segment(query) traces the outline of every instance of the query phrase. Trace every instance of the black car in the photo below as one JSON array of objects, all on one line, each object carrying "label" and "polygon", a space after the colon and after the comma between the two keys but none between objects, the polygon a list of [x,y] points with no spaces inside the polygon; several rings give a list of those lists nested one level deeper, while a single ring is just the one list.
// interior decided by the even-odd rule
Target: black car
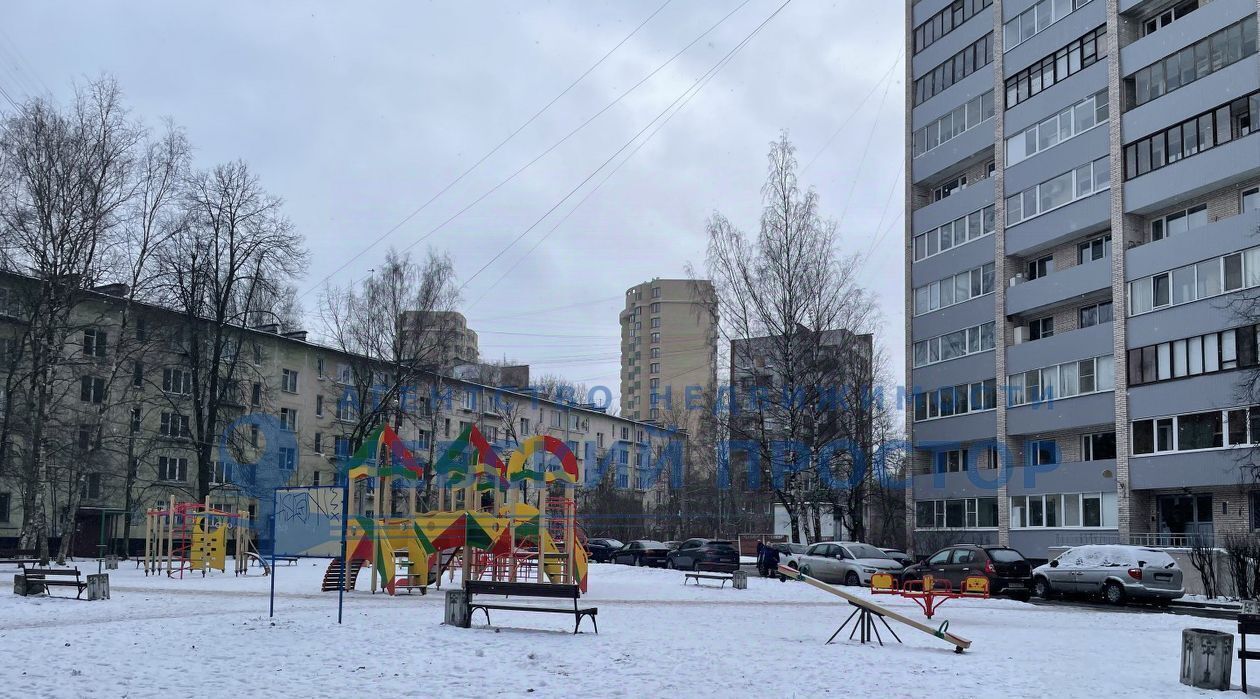
[{"label": "black car", "polygon": [[937,551],[921,563],[906,568],[903,572],[903,581],[920,580],[926,575],[932,575],[935,579],[949,582],[951,589],[958,591],[966,577],[976,575],[988,577],[991,595],[1005,594],[1022,601],[1027,601],[1031,595],[1032,583],[1032,566],[1017,550],[1005,547],[968,544],[958,544]]},{"label": "black car", "polygon": [[600,563],[609,561],[612,553],[624,546],[623,542],[612,538],[596,538],[587,540],[586,549],[589,557],[591,561]]},{"label": "black car", "polygon": [[670,551],[667,557],[667,566],[674,569],[695,570],[702,564],[728,566],[733,570],[737,569],[739,565],[739,555],[734,542],[726,540],[714,540],[698,538],[683,541],[676,550]]},{"label": "black car", "polygon": [[652,540],[634,540],[621,548],[611,553],[609,560],[613,563],[638,566],[650,566],[661,567],[665,566],[668,547],[661,542]]}]

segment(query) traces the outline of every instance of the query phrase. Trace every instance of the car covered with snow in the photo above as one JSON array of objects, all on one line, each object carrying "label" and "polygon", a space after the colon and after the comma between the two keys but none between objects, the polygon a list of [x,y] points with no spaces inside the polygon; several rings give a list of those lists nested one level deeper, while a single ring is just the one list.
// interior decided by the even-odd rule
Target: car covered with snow
[{"label": "car covered with snow", "polygon": [[1166,603],[1184,596],[1183,574],[1175,560],[1166,552],[1153,548],[1119,545],[1085,545],[1069,549],[1048,563],[1033,569],[1034,591],[1040,597],[1046,598],[1061,594],[1100,595],[1111,604],[1121,604],[1130,599]]},{"label": "car covered with snow", "polygon": [[826,582],[841,583],[852,586],[870,584],[872,575],[883,572],[899,576],[903,569],[903,565],[878,548],[864,543],[836,541],[832,542],[821,542],[811,545],[795,562],[802,573]]}]

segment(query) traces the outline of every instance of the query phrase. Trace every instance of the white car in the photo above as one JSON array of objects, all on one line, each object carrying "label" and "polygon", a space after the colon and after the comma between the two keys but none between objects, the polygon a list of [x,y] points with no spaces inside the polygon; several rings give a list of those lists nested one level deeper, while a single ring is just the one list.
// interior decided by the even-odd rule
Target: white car
[{"label": "white car", "polygon": [[822,542],[811,545],[796,561],[796,565],[802,573],[826,582],[836,582],[852,586],[870,584],[872,575],[883,572],[898,576],[904,568],[902,564],[877,547],[862,543],[841,542]]},{"label": "white car", "polygon": [[1175,560],[1164,551],[1151,548],[1121,545],[1084,545],[1067,550],[1055,559],[1033,570],[1033,588],[1038,597],[1047,598],[1060,594],[1077,594],[1100,595],[1111,604],[1123,604],[1127,599],[1144,600],[1164,604],[1184,596],[1183,575]]},{"label": "white car", "polygon": [[808,547],[804,544],[784,542],[770,544],[770,546],[779,551],[779,565],[799,568],[799,563],[800,557],[804,554]]}]

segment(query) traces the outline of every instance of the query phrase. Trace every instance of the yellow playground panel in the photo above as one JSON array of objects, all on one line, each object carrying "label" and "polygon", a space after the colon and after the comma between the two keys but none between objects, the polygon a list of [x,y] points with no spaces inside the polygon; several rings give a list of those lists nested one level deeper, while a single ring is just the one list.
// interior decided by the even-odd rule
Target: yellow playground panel
[{"label": "yellow playground panel", "polygon": [[184,572],[200,572],[204,577],[211,569],[226,573],[229,537],[233,543],[232,555],[235,575],[247,575],[251,560],[256,561],[265,575],[270,572],[265,563],[254,548],[250,532],[248,511],[229,512],[215,509],[207,502],[177,502],[172,495],[167,509],[153,508],[146,510],[144,555],[138,562],[144,569],[146,575],[165,573],[170,577],[183,576]]}]

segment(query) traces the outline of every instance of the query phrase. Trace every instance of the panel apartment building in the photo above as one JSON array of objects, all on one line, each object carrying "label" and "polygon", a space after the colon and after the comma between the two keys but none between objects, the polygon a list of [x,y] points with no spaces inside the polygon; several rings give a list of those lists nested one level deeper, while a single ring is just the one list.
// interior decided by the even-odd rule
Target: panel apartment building
[{"label": "panel apartment building", "polygon": [[[49,485],[41,496],[51,519],[50,537],[56,539],[74,528],[76,554],[95,555],[103,515],[131,511],[133,546],[142,534],[144,508],[163,505],[172,494],[181,500],[197,499],[196,458],[190,432],[191,379],[180,315],[147,303],[133,306],[127,327],[119,322],[124,303],[116,286],[82,294],[56,375],[54,423],[48,427],[45,449]],[[675,434],[602,411],[425,372],[404,414],[395,416],[394,427],[423,462],[435,456],[469,424],[476,425],[504,457],[531,435],[549,435],[565,441],[577,457],[581,483],[592,469],[609,472],[617,487],[636,490],[646,502],[654,464],[636,457],[644,452],[658,455]],[[359,416],[344,398],[359,374],[390,368],[365,357],[308,341],[304,331],[282,333],[274,325],[252,328],[233,326],[228,330],[240,356],[225,406],[225,424],[257,412],[276,418],[293,437],[293,446],[272,445],[293,470],[290,486],[332,485],[337,481],[340,466],[355,449],[349,437]],[[30,421],[20,402],[0,392],[0,407],[11,403],[8,426],[9,458],[0,463],[0,548],[15,548],[23,519],[21,458],[26,451],[20,426]],[[22,290],[34,282],[29,278],[0,272],[0,370],[23,375],[20,354],[25,316]],[[235,486],[229,470],[216,459],[211,476],[211,504],[222,509],[257,511],[257,501]],[[266,434],[245,426],[235,432],[243,465],[264,455]],[[109,517],[110,537],[122,537],[122,524]],[[90,435],[103,435],[95,446]],[[395,511],[406,511],[395,498]]]},{"label": "panel apartment building", "polygon": [[685,409],[686,393],[690,386],[694,395],[707,394],[715,388],[717,327],[715,290],[711,282],[707,280],[657,278],[627,289],[625,306],[619,315],[621,330],[621,414],[627,418],[686,425],[676,412]]},{"label": "panel apartment building", "polygon": [[1179,544],[1191,537],[1260,528],[1260,487],[1243,464],[1260,438],[1260,412],[1238,387],[1257,368],[1257,320],[1241,312],[1239,300],[1254,297],[1260,284],[1260,70],[1256,0],[907,0],[907,120],[906,359],[913,398],[906,423],[913,448],[907,520],[921,548],[949,541],[1000,542],[1042,559],[1050,547],[1099,542]]}]

